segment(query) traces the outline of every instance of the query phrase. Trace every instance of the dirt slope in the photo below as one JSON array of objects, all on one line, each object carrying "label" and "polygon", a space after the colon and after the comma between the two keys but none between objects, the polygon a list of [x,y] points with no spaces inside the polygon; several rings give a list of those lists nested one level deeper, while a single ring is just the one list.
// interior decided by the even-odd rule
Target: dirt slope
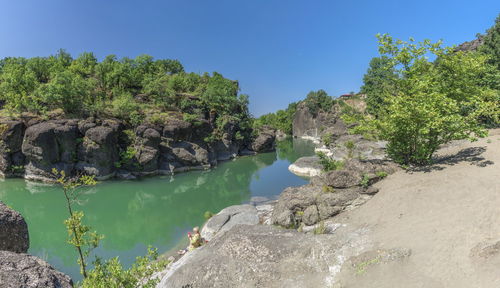
[{"label": "dirt slope", "polygon": [[[489,137],[473,143],[464,142],[443,149],[439,151],[440,163],[424,171],[400,172],[392,175],[376,185],[381,190],[375,197],[359,208],[341,215],[336,221],[353,226],[367,227],[370,231],[374,249],[357,258],[348,260],[337,277],[339,287],[458,287],[500,287],[500,130],[491,130]],[[411,249],[411,256],[401,261],[383,261],[378,252],[394,248]]]}]

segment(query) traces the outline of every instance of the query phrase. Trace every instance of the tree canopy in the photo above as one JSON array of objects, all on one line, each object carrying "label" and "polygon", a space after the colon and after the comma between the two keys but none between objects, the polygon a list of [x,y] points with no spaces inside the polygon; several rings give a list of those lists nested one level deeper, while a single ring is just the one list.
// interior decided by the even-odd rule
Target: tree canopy
[{"label": "tree canopy", "polygon": [[139,55],[134,60],[126,57],[119,59],[114,55],[108,55],[100,62],[91,52],[82,53],[78,58],[74,59],[65,50],[60,50],[57,54],[47,57],[24,58],[20,57],[10,57],[0,60],[0,99],[4,104],[4,110],[12,114],[30,112],[39,115],[45,115],[51,111],[60,109],[69,117],[84,117],[89,116],[118,118],[135,125],[145,120],[159,121],[170,111],[175,111],[190,115],[189,119],[202,118],[211,113],[220,118],[228,117],[237,121],[249,119],[248,96],[240,95],[238,82],[225,78],[217,72],[200,74],[186,72],[178,60],[164,59],[155,60],[151,55]]},{"label": "tree canopy", "polygon": [[[389,93],[385,93],[384,105],[378,110],[378,118],[368,117],[357,119],[362,124],[354,128],[356,132],[376,131],[379,137],[388,141],[387,149],[389,156],[399,163],[420,165],[430,163],[433,154],[439,146],[452,140],[478,137],[485,135],[483,119],[488,118],[498,122],[499,112],[499,92],[483,85],[481,76],[489,72],[488,56],[475,52],[454,52],[452,48],[443,48],[441,42],[433,43],[427,39],[422,42],[394,40],[390,35],[377,35],[379,42],[379,53],[387,58],[386,65],[387,69],[394,69],[395,77]],[[437,60],[432,62],[427,58],[432,54]],[[348,121],[354,119],[345,117]]]}]

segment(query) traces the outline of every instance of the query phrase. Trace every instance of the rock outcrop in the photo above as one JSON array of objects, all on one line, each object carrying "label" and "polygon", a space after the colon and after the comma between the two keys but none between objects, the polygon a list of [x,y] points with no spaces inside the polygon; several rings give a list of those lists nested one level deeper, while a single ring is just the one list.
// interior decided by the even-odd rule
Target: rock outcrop
[{"label": "rock outcrop", "polygon": [[0,175],[9,176],[14,176],[24,172],[25,155],[21,152],[25,126],[23,122],[19,121],[5,121],[0,124]]},{"label": "rock outcrop", "polygon": [[5,288],[16,288],[20,287],[27,288],[67,288],[74,286],[70,277],[56,270],[46,262],[36,257],[22,253],[16,253],[8,251],[0,251],[0,287]]},{"label": "rock outcrop", "polygon": [[315,156],[309,156],[305,157],[302,157],[298,159],[292,164],[287,168],[293,173],[299,176],[309,177],[318,176],[321,174],[323,168],[321,164],[319,162],[319,157]]},{"label": "rock outcrop", "polygon": [[320,235],[306,234],[291,230],[286,230],[267,225],[237,225],[220,237],[216,238],[204,246],[189,253],[173,265],[161,278],[158,288],[175,287],[188,287],[192,288],[205,287],[329,287],[334,284],[335,276],[339,271],[344,261],[355,255],[367,245],[361,231]]},{"label": "rock outcrop", "polygon": [[63,288],[72,287],[73,283],[69,276],[57,271],[44,261],[34,256],[25,254],[29,247],[29,237],[27,224],[21,214],[7,207],[4,203],[0,202],[0,288],[16,288],[20,287],[27,288]]},{"label": "rock outcrop", "polygon": [[285,227],[300,227],[300,225],[312,225],[336,215],[351,206],[356,206],[365,202],[369,196],[379,191],[369,186],[378,181],[386,176],[395,172],[399,168],[391,162],[379,160],[365,161],[357,159],[349,159],[345,161],[342,169],[324,173],[311,179],[311,183],[300,187],[289,187],[282,192],[274,208],[271,223]]},{"label": "rock outcrop", "polygon": [[176,115],[158,124],[145,123],[134,127],[128,127],[122,122],[112,119],[105,120],[92,118],[83,119],[65,119],[42,121],[36,118],[31,118],[20,121],[0,120],[0,173],[7,177],[17,176],[32,180],[49,181],[53,178],[52,168],[63,171],[68,175],[86,174],[95,175],[98,180],[102,180],[117,176],[121,178],[132,179],[139,176],[155,174],[170,174],[195,169],[205,169],[215,165],[219,161],[228,160],[239,155],[249,155],[259,152],[274,151],[275,131],[270,129],[264,130],[249,144],[239,139],[238,133],[240,129],[236,123],[229,122],[225,124],[219,138],[210,142],[206,141],[214,130],[208,120],[200,119],[191,123]]},{"label": "rock outcrop", "polygon": [[268,152],[273,151],[275,150],[276,132],[275,130],[268,127],[265,127],[259,131],[259,135],[256,137],[251,145],[251,149],[256,152]]},{"label": "rock outcrop", "polygon": [[375,141],[366,139],[360,135],[344,135],[337,138],[323,148],[315,149],[319,152],[323,152],[333,160],[342,160],[350,158],[356,158],[366,160],[383,160],[387,159],[385,150],[387,143],[386,141]]},{"label": "rock outcrop", "polygon": [[252,205],[238,205],[230,206],[222,210],[217,214],[212,217],[207,221],[202,229],[201,234],[204,239],[211,241],[217,234],[217,238],[218,237],[233,227],[239,224],[255,225],[259,223],[258,210]]},{"label": "rock outcrop", "polygon": [[28,251],[29,245],[29,238],[28,227],[26,222],[20,213],[9,208],[4,203],[0,202],[0,250],[11,251],[17,253],[24,253]]},{"label": "rock outcrop", "polygon": [[318,138],[327,133],[331,135],[339,136],[347,134],[347,127],[340,117],[341,111],[341,107],[337,104],[332,106],[331,111],[320,111],[315,115],[311,113],[304,102],[303,102],[298,105],[293,121],[293,137],[310,138]]}]

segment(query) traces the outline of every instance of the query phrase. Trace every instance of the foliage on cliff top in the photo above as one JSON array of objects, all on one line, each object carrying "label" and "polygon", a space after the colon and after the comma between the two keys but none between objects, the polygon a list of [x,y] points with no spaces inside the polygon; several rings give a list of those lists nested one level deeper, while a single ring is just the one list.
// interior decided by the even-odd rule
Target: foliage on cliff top
[{"label": "foliage on cliff top", "polygon": [[99,62],[92,53],[83,53],[76,59],[61,49],[57,54],[49,57],[19,58],[10,57],[0,60],[0,101],[4,102],[4,108],[11,113],[29,112],[40,115],[48,115],[50,111],[61,108],[68,117],[84,117],[88,116],[113,117],[127,121],[134,125],[149,117],[170,111],[185,113],[208,119],[210,115],[230,115],[239,119],[249,118],[247,95],[238,95],[239,89],[238,82],[227,79],[218,73],[207,74],[186,73],[178,60],[162,59],[156,60],[150,55],[141,55],[133,59],[127,58],[117,59],[115,55],[109,55]]},{"label": "foliage on cliff top", "polygon": [[276,111],[278,112],[265,114],[254,120],[254,128],[259,128],[266,125],[276,129],[280,130],[288,135],[292,135],[292,126],[293,118],[297,108],[297,104],[298,103],[294,102],[289,104],[287,108],[283,110]]},{"label": "foliage on cliff top", "polygon": [[315,117],[321,111],[329,111],[335,103],[335,100],[323,90],[309,92],[304,100],[297,102],[290,103],[286,110],[279,110],[274,113],[269,113],[261,116],[254,121],[254,127],[257,128],[266,125],[270,126],[276,129],[280,130],[289,135],[292,135],[292,126],[295,113],[299,104],[302,103],[306,106],[311,114]]}]

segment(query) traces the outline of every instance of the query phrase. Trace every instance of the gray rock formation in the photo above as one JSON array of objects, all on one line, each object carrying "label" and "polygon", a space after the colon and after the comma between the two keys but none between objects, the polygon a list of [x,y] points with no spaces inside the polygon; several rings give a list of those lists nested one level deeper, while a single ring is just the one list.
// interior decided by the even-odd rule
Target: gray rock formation
[{"label": "gray rock formation", "polygon": [[98,180],[103,180],[114,176],[130,179],[159,173],[168,174],[196,169],[205,169],[216,165],[218,161],[228,160],[240,155],[253,155],[257,152],[265,152],[274,150],[275,134],[270,130],[262,131],[253,143],[245,143],[236,136],[240,131],[237,123],[229,122],[225,124],[218,139],[212,142],[205,142],[214,130],[209,121],[204,119],[199,119],[193,123],[182,120],[181,114],[167,119],[164,123],[145,123],[134,128],[126,127],[122,122],[111,119],[104,120],[91,117],[83,120],[71,119],[64,119],[45,121],[35,117],[29,117],[21,121],[0,120],[0,176],[15,176],[38,181],[53,181],[52,168],[63,171],[68,175],[75,175],[79,173],[95,175]]},{"label": "gray rock formation", "polygon": [[342,170],[331,171],[312,178],[310,184],[298,187],[289,187],[282,192],[274,208],[272,218],[272,223],[285,227],[290,227],[297,228],[301,225],[312,225],[336,215],[352,205],[359,205],[366,201],[365,195],[371,195],[377,193],[377,189],[368,186],[378,181],[387,175],[393,173],[398,169],[396,165],[391,162],[378,160],[367,161],[363,161],[356,159],[350,159],[346,161]]},{"label": "gray rock formation", "polygon": [[256,137],[251,145],[252,150],[258,152],[268,152],[273,151],[275,150],[276,132],[275,130],[268,127],[263,127],[259,132],[258,136]]},{"label": "gray rock formation", "polygon": [[25,168],[25,178],[32,180],[39,180],[50,179],[52,175],[51,172],[52,168],[64,171],[69,175],[72,173],[76,159],[77,135],[78,130],[76,121],[69,120],[65,121],[52,121],[44,122],[28,127],[26,130],[22,147],[22,151],[26,158],[27,164]]},{"label": "gray rock formation", "polygon": [[29,245],[29,237],[28,228],[27,224],[22,216],[18,212],[11,209],[4,204],[5,203],[0,202],[0,250],[4,250],[19,253],[24,253],[28,251]]},{"label": "gray rock formation", "polygon": [[14,176],[24,171],[24,167],[25,156],[21,153],[24,132],[25,130],[25,125],[20,121],[5,121],[0,124],[0,174],[7,176]]},{"label": "gray rock formation", "polygon": [[331,287],[335,282],[335,278],[345,260],[355,255],[367,245],[362,231],[348,232],[340,232],[329,235],[316,235],[300,233],[295,231],[281,229],[267,225],[237,225],[226,233],[183,257],[161,276],[161,281],[157,286],[158,288],[175,287],[188,287],[193,288],[206,287]]},{"label": "gray rock formation", "polygon": [[334,136],[339,136],[347,134],[347,128],[343,121],[340,118],[340,111],[341,109],[339,105],[334,105],[330,111],[319,111],[317,115],[313,115],[306,106],[304,102],[298,105],[293,121],[293,137],[319,138],[326,133],[328,133]]},{"label": "gray rock formation", "polygon": [[325,149],[319,149],[317,150],[323,152],[332,159],[337,160],[342,160],[350,158],[356,158],[366,160],[381,160],[386,159],[386,154],[385,150],[387,142],[383,141],[376,141],[368,140],[359,135],[344,135],[338,138]]},{"label": "gray rock formation", "polygon": [[205,224],[201,232],[203,238],[209,241],[213,240],[216,236],[218,237],[236,225],[241,224],[255,225],[259,223],[258,210],[254,206],[246,204],[248,205],[236,205],[228,207],[222,210],[217,214],[210,218]]},{"label": "gray rock formation", "polygon": [[321,173],[323,168],[321,164],[319,162],[319,157],[315,156],[310,156],[306,157],[302,157],[298,159],[292,164],[287,168],[293,173],[299,176],[311,177],[315,176],[319,176]]},{"label": "gray rock formation", "polygon": [[16,253],[8,251],[0,251],[0,287],[3,288],[65,288],[74,287],[70,277],[54,269],[46,262],[36,257],[22,253]]},{"label": "gray rock formation", "polygon": [[482,44],[483,46],[484,40],[484,36],[480,36],[480,37],[471,41],[465,42],[457,46],[454,50],[455,51],[477,51]]},{"label": "gray rock formation", "polygon": [[113,175],[115,162],[119,160],[118,150],[116,149],[118,142],[118,131],[110,127],[102,126],[98,126],[93,128],[88,129],[83,138],[83,142],[79,145],[78,154],[78,158],[79,160],[76,166],[77,170],[83,171],[88,174],[95,175],[99,178],[103,179],[108,178]]}]

